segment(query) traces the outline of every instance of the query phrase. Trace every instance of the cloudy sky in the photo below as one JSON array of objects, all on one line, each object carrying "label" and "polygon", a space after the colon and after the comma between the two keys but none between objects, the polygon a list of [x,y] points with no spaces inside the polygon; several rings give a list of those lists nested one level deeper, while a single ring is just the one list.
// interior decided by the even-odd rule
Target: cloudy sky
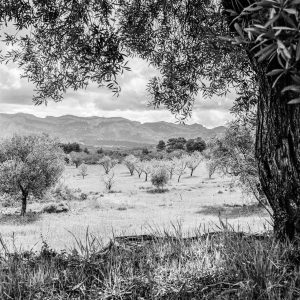
[{"label": "cloudy sky", "polygon": [[[34,106],[32,102],[32,96],[34,93],[34,86],[25,79],[20,78],[21,72],[16,65],[0,65],[0,112],[5,113],[15,113],[20,112],[33,114],[40,117],[51,116],[59,116],[69,114],[80,116],[123,117],[133,120],[143,122],[166,121],[175,122],[176,120],[172,114],[166,110],[155,110],[147,105],[149,98],[146,91],[146,85],[148,81],[156,72],[153,68],[149,67],[147,63],[138,59],[134,59],[130,64],[132,71],[124,74],[120,81],[122,89],[120,96],[118,97],[113,96],[112,92],[105,88],[99,88],[95,85],[91,85],[87,90],[73,91],[68,92],[61,103],[53,103],[49,102],[48,105]],[[231,117],[229,110],[232,105],[233,100],[233,96],[209,99],[204,99],[199,95],[196,101],[192,117],[187,123],[200,123],[209,128],[225,124]]]}]

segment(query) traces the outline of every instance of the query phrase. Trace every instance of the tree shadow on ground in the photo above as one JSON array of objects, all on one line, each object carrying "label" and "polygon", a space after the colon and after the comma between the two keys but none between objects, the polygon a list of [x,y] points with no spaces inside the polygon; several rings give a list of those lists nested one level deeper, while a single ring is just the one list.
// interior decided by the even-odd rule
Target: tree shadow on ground
[{"label": "tree shadow on ground", "polygon": [[262,216],[267,214],[266,210],[262,207],[261,207],[256,204],[253,204],[249,205],[234,205],[212,206],[205,206],[200,210],[196,212],[197,214],[206,215],[219,216],[227,218],[231,218],[246,217],[256,215],[260,215]]},{"label": "tree shadow on ground", "polygon": [[21,216],[18,214],[0,214],[0,224],[2,225],[6,224],[11,225],[21,225],[30,224],[35,222],[39,220],[41,214],[36,212],[28,212],[25,216]]}]

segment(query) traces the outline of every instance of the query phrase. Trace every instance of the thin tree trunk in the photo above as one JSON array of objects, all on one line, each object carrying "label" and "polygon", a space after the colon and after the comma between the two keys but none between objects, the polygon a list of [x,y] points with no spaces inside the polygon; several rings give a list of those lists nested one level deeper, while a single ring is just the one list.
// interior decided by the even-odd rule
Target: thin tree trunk
[{"label": "thin tree trunk", "polygon": [[27,202],[28,193],[24,191],[22,191],[22,203],[21,212],[21,216],[24,216],[26,214]]},{"label": "thin tree trunk", "polygon": [[148,179],[148,175],[149,174],[145,173],[146,177],[145,176],[145,181],[149,180]]}]

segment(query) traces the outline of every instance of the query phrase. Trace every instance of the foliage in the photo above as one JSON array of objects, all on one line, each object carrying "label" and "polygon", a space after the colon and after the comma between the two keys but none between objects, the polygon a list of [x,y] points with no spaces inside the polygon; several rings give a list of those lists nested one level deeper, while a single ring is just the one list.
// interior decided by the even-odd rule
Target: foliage
[{"label": "foliage", "polygon": [[168,173],[166,169],[162,167],[158,167],[154,168],[151,174],[151,183],[159,190],[163,190],[164,186],[168,183],[169,178]]},{"label": "foliage", "polygon": [[186,143],[186,148],[187,152],[192,152],[196,151],[201,152],[206,149],[206,144],[204,140],[200,137],[199,137],[195,139],[189,139]]},{"label": "foliage", "polygon": [[110,171],[111,170],[118,164],[118,160],[114,159],[112,159],[108,156],[107,155],[105,156],[104,157],[100,159],[98,163],[102,166],[103,166],[104,170],[105,170],[105,174],[108,174]]},{"label": "foliage", "polygon": [[237,120],[231,123],[228,127],[223,137],[216,139],[210,145],[210,151],[211,151],[209,160],[211,160],[213,165],[225,174],[235,177],[242,186],[244,191],[253,195],[260,202],[265,203],[265,197],[260,187],[257,162],[255,157],[254,140],[255,136],[252,128],[244,124]]},{"label": "foliage", "polygon": [[45,205],[42,210],[43,213],[60,213],[67,212],[69,211],[69,207],[66,204],[62,203],[52,203]]},{"label": "foliage", "polygon": [[166,149],[166,145],[164,141],[162,140],[160,140],[157,145],[156,147],[157,151],[164,151]]},{"label": "foliage", "polygon": [[24,215],[26,211],[27,197],[31,195],[38,198],[42,197],[46,191],[56,184],[64,169],[64,154],[57,141],[46,135],[39,135],[19,136],[17,135],[10,139],[3,140],[0,145],[0,192],[15,196],[22,197],[22,209],[21,214]]},{"label": "foliage", "polygon": [[77,168],[84,162],[86,157],[87,157],[87,154],[82,152],[76,152],[72,151],[70,154],[71,160],[74,165],[75,163],[76,168]]},{"label": "foliage", "polygon": [[167,149],[166,147],[167,152],[171,152],[177,150],[185,150],[186,140],[185,138],[181,137],[177,138],[170,138],[167,142]]},{"label": "foliage", "polygon": [[87,165],[85,164],[81,164],[79,168],[79,173],[83,178],[84,180],[85,176],[89,175],[88,174],[87,170],[88,172]]},{"label": "foliage", "polygon": [[257,58],[257,61],[263,63],[267,66],[267,75],[271,77],[273,82],[273,88],[282,78],[287,83],[281,92],[292,92],[296,98],[289,101],[290,104],[296,104],[300,103],[299,95],[300,91],[299,61],[300,59],[300,48],[298,27],[299,21],[299,3],[296,1],[271,1],[265,0],[258,3],[253,3],[240,12],[238,8],[230,11],[230,14],[235,17],[234,22],[234,26],[238,34],[239,43],[252,47],[251,50]]},{"label": "foliage", "polygon": [[74,151],[75,152],[80,152],[83,150],[80,148],[80,144],[75,142],[71,143],[70,142],[68,143],[60,143],[60,147],[62,147],[63,151],[67,154],[68,154]]}]

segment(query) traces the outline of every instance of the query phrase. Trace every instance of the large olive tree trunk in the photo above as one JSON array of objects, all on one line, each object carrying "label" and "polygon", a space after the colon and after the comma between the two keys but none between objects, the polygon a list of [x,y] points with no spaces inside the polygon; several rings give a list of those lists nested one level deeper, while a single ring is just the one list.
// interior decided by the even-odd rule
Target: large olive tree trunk
[{"label": "large olive tree trunk", "polygon": [[[274,79],[267,76],[268,68],[275,69],[280,67],[274,58],[271,64],[267,62],[258,63],[254,52],[249,49],[245,49],[248,54],[249,61],[256,73],[259,87],[259,95],[257,111],[256,154],[258,162],[260,180],[262,189],[273,211],[274,225],[274,231],[279,238],[283,238],[287,237],[293,240],[295,236],[300,236],[300,105],[289,105],[287,101],[291,100],[291,95],[281,93],[282,89],[291,83],[283,80],[278,82],[274,88],[272,88],[272,82]],[[243,8],[258,0],[222,0],[224,9],[232,9],[240,13]],[[233,17],[228,14],[227,17],[228,25],[231,31],[236,33],[233,23]]]},{"label": "large olive tree trunk", "polygon": [[293,240],[296,234],[300,236],[300,106],[286,104],[291,98],[287,95],[280,92],[286,83],[280,83],[273,89],[267,77],[262,71],[259,77],[259,87],[260,91],[258,107],[257,124],[256,149],[256,156],[258,160],[260,181],[261,181],[262,188],[274,213],[274,232],[281,238],[286,236]]}]

